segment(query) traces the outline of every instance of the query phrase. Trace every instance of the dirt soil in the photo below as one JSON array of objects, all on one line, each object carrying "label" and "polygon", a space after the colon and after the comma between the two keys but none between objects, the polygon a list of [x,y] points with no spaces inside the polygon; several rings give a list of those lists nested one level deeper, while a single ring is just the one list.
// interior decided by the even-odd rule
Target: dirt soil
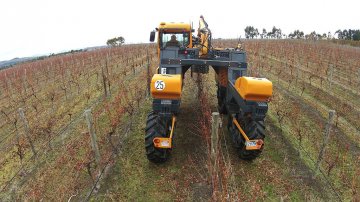
[{"label": "dirt soil", "polygon": [[[142,106],[138,117],[133,125],[131,134],[107,177],[102,181],[99,193],[93,195],[92,200],[99,201],[179,201],[207,201],[212,200],[212,188],[208,172],[208,156],[205,141],[199,133],[198,121],[200,116],[198,108],[201,104],[197,96],[197,87],[194,79],[187,74],[185,80],[182,98],[181,111],[177,118],[177,125],[174,140],[174,146],[169,160],[165,163],[157,165],[148,161],[145,155],[144,142],[144,129],[147,115],[151,110],[151,99],[147,100]],[[271,119],[266,120],[266,129],[265,148],[261,156],[255,160],[250,162],[239,159],[237,152],[232,143],[226,127],[226,116],[222,117],[223,125],[220,135],[221,150],[231,168],[229,173],[230,185],[228,192],[228,198],[225,197],[221,200],[237,200],[244,201],[267,200],[317,200],[331,200],[332,196],[326,185],[312,177],[313,173],[301,160],[296,150],[291,147],[289,142],[281,135],[281,131]],[[205,80],[212,111],[216,111],[216,87],[213,80],[214,72],[210,71]]]}]

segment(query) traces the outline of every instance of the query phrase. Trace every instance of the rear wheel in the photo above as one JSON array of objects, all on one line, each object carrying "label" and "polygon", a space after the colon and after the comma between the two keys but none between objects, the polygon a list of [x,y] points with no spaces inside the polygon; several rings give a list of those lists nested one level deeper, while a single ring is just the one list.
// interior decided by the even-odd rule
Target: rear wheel
[{"label": "rear wheel", "polygon": [[220,86],[218,82],[217,87],[218,85],[217,91],[218,107],[218,109],[219,113],[223,114],[227,114],[226,103],[225,104],[226,94],[226,88]]},{"label": "rear wheel", "polygon": [[[257,150],[246,150],[245,141],[244,137],[241,134],[234,123],[233,124],[232,119],[230,115],[229,118],[229,123],[228,125],[229,133],[235,145],[238,149],[239,156],[241,159],[248,160],[252,160],[256,158],[261,154],[263,147],[263,145],[261,149]],[[257,139],[259,139],[264,140],[265,136],[265,127],[264,122],[263,120],[259,121],[252,120],[251,118],[247,118],[246,120],[238,121],[240,125],[250,140]]]},{"label": "rear wheel", "polygon": [[160,117],[157,113],[153,112],[151,112],[148,116],[145,131],[145,148],[147,157],[151,162],[158,163],[164,162],[168,159],[170,151],[170,149],[157,148],[154,146],[153,139],[157,137],[167,137],[169,133],[169,122],[166,118]]}]

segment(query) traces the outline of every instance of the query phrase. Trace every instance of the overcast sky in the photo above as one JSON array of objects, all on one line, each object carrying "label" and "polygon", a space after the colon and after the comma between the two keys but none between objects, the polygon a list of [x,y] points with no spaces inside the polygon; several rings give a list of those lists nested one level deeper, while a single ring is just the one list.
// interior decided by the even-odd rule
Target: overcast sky
[{"label": "overcast sky", "polygon": [[360,0],[339,0],[335,1],[325,0],[299,0],[295,1],[285,0],[262,0],[254,1],[248,0],[244,1],[240,0],[229,1],[223,0],[194,0],[190,1],[184,0],[179,1],[171,0],[163,1],[155,0],[48,0],[0,0],[0,61],[20,57],[53,53],[92,46],[106,45],[107,39],[122,35],[128,43],[135,43],[148,42],[149,32],[157,26],[161,21],[170,22],[194,22],[195,29],[197,28],[199,16],[203,14],[215,38],[235,38],[240,35],[244,37],[244,29],[248,24],[260,29],[264,28],[268,31],[274,26],[281,28],[283,32],[287,34],[298,28],[308,34],[314,30],[320,33],[334,32],[338,29],[360,29]]}]

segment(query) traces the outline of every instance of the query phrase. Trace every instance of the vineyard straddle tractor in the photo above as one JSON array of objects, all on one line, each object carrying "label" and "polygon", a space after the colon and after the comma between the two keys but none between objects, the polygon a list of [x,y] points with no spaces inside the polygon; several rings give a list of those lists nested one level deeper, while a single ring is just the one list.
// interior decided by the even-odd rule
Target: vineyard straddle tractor
[{"label": "vineyard straddle tractor", "polygon": [[269,100],[272,95],[272,82],[264,78],[246,77],[247,71],[246,52],[242,50],[240,43],[236,49],[223,49],[213,48],[211,42],[211,32],[204,18],[200,16],[198,32],[196,37],[191,34],[194,32],[190,24],[182,23],[166,23],[162,22],[156,30],[151,32],[149,41],[153,42],[157,37],[158,51],[158,55],[160,63],[157,69],[151,80],[151,92],[153,99],[153,109],[148,116],[145,131],[145,146],[147,158],[151,161],[157,163],[166,161],[172,147],[174,132],[176,124],[176,117],[180,108],[182,90],[184,74],[190,69],[196,73],[208,73],[210,65],[215,70],[216,74],[218,108],[220,113],[227,114],[228,120],[228,131],[235,145],[238,149],[240,158],[248,160],[252,160],[259,156],[263,148],[264,143],[265,131],[264,119],[268,110],[268,104]]}]

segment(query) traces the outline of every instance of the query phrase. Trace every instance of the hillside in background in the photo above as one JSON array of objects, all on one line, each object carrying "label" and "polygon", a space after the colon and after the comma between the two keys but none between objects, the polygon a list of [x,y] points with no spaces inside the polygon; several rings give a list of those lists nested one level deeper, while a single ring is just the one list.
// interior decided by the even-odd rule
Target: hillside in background
[{"label": "hillside in background", "polygon": [[[209,135],[211,128],[211,112],[217,111],[216,87],[213,70],[204,75],[186,73],[181,107],[174,139],[174,148],[168,162],[158,165],[152,164],[146,159],[144,145],[144,131],[147,114],[151,111],[152,99],[148,95],[146,84],[158,65],[156,49],[154,44],[131,45],[113,48],[106,48],[55,56],[21,64],[0,71],[0,201],[29,200],[70,200],[163,201],[173,200],[186,201],[191,200],[198,201],[219,200],[242,201],[268,200],[323,201],[360,200],[360,111],[360,48],[335,44],[327,41],[283,40],[246,40],[243,45],[248,55],[248,76],[267,77],[274,83],[274,93],[266,120],[266,134],[264,150],[259,158],[251,162],[240,160],[227,131],[227,117],[222,115],[219,145],[220,154],[218,158],[220,170],[214,182],[209,161]],[[324,145],[324,136],[330,109],[337,112],[328,141]],[[237,40],[216,40],[213,47],[236,47]],[[99,149],[99,155],[93,152],[90,126],[95,132]],[[322,161],[317,161],[322,150],[324,154]],[[91,108],[91,113],[84,111]]]},{"label": "hillside in background", "polygon": [[36,59],[36,57],[26,57],[22,58],[15,58],[10,60],[4,61],[0,61],[0,69],[2,69],[8,67],[13,66],[19,63],[25,62],[31,60]]},{"label": "hillside in background", "polygon": [[58,53],[52,53],[47,55],[45,54],[41,56],[24,57],[20,58],[17,57],[13,59],[9,60],[0,61],[0,69],[8,68],[16,65],[20,63],[22,63],[30,61],[42,60],[49,57],[57,56],[61,55],[72,54],[78,52],[89,51],[93,51],[99,49],[106,48],[106,46],[95,46],[93,47],[89,47],[81,49],[75,50],[65,51]]}]

